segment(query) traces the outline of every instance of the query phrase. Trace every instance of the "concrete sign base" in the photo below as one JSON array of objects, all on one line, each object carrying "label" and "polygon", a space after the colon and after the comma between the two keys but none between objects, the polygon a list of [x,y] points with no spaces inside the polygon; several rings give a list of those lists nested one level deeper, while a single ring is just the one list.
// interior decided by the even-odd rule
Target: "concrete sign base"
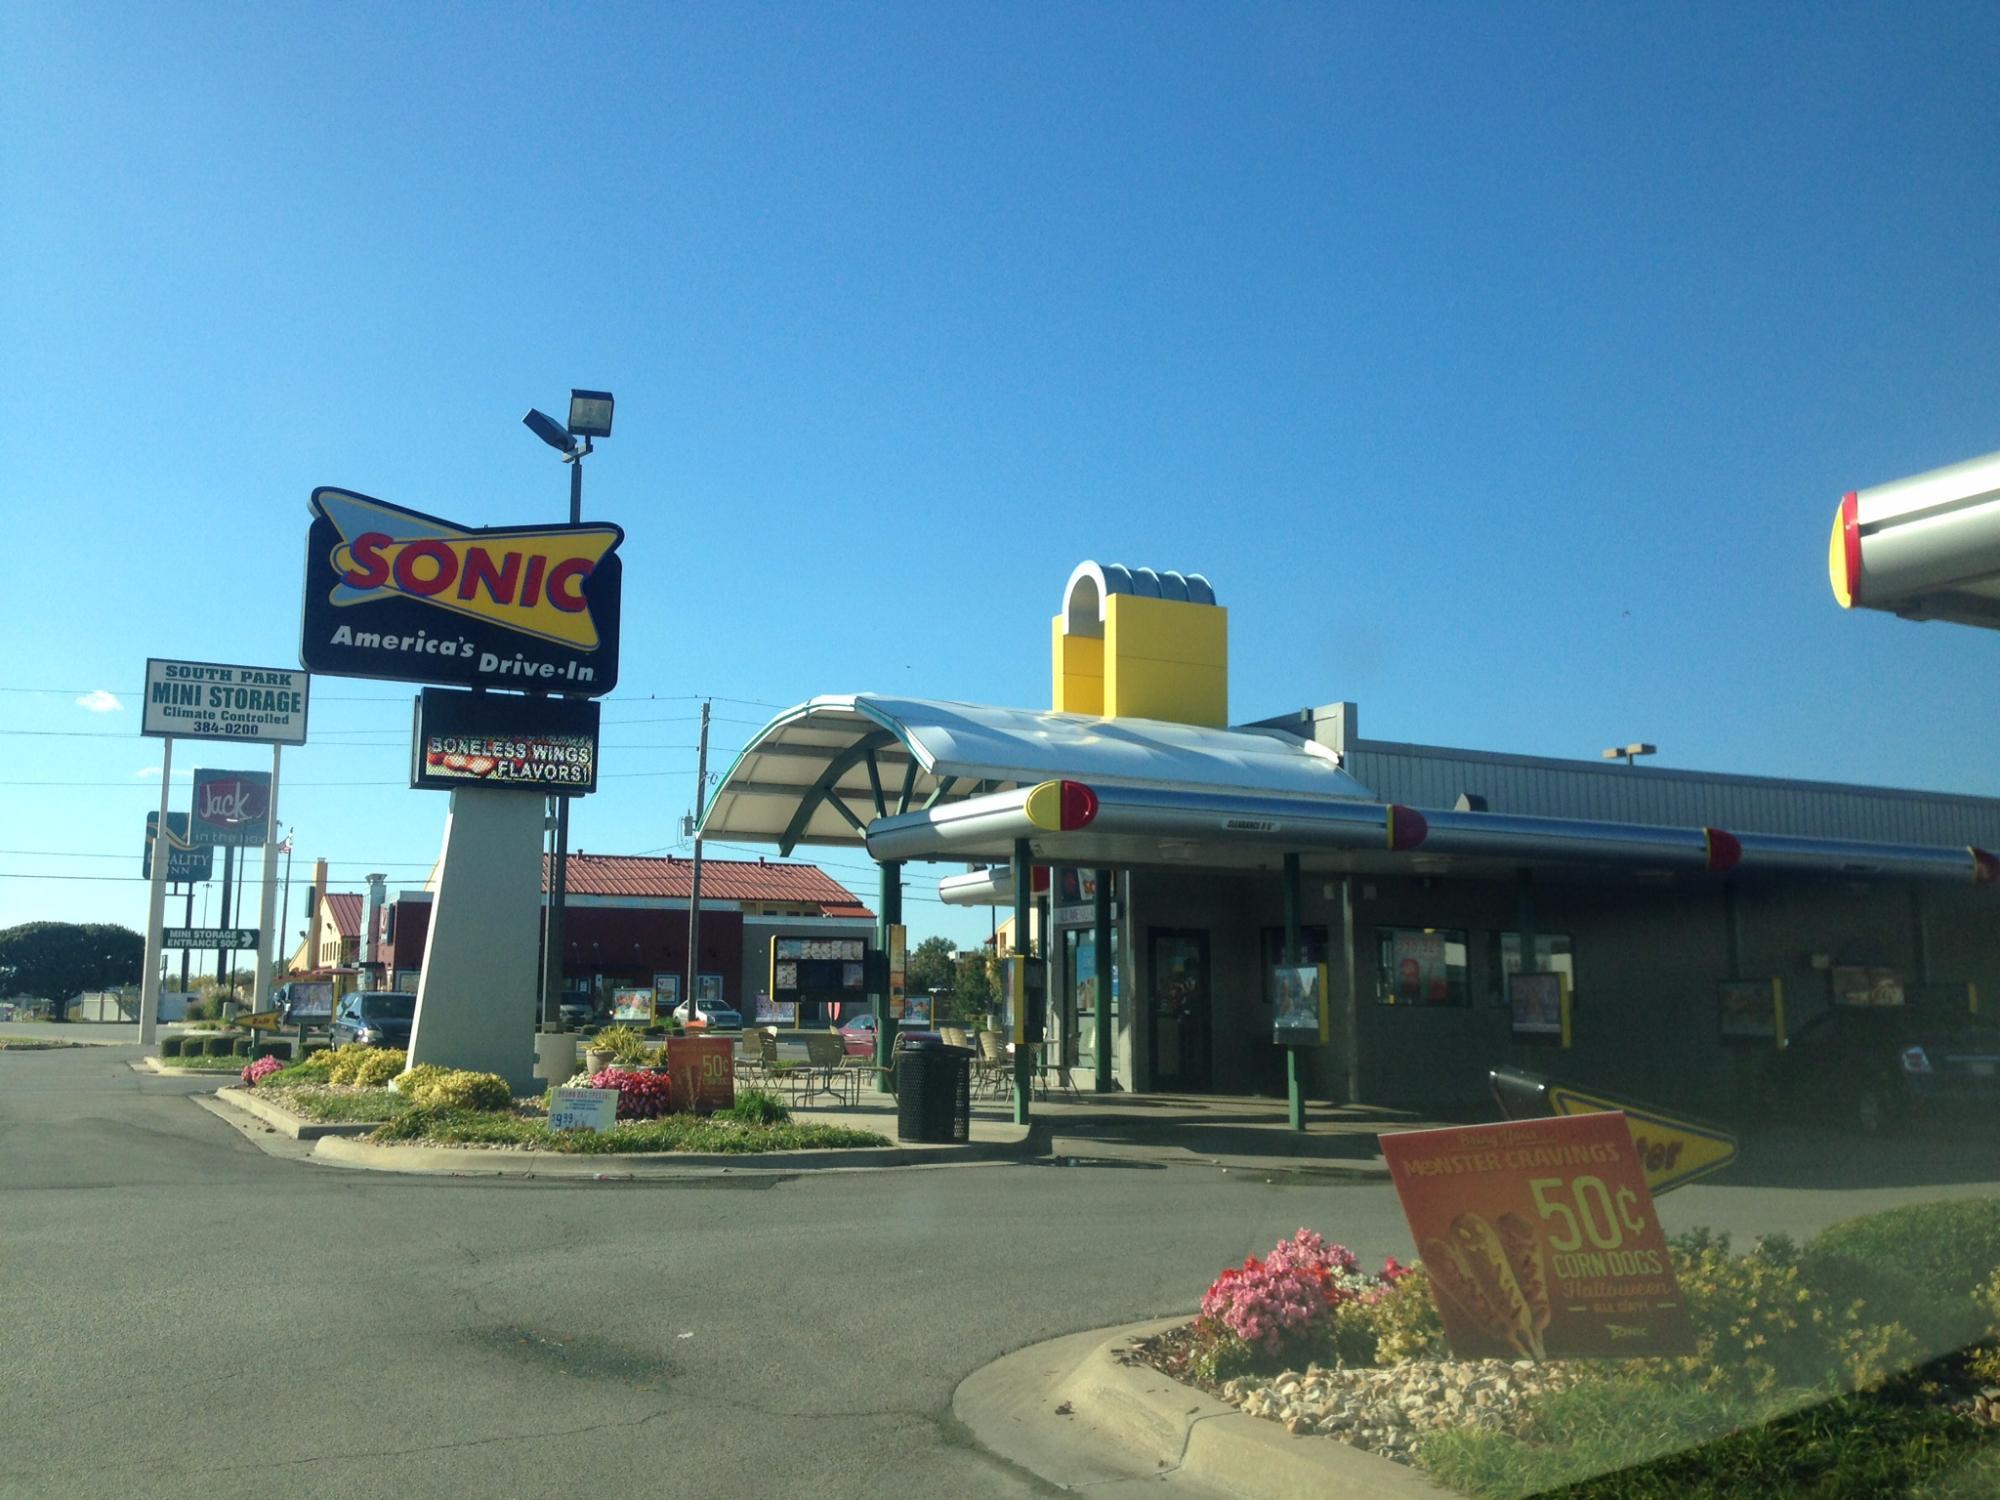
[{"label": "concrete sign base", "polygon": [[539,976],[538,941],[542,910],[541,876],[544,798],[513,790],[466,788],[452,792],[437,890],[432,910],[409,1053],[411,1065],[428,1063],[500,1074],[520,1094],[537,1093],[535,1038]]}]

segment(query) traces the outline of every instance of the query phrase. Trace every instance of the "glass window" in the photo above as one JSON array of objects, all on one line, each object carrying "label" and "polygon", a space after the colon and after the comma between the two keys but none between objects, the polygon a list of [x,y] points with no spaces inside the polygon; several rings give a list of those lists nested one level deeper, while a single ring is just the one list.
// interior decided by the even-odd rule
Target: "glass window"
[{"label": "glass window", "polygon": [[[1508,1005],[1504,977],[1521,972],[1522,941],[1520,933],[1510,932],[1488,933],[1487,993],[1492,1003],[1501,1006]],[[1569,935],[1537,932],[1536,937],[1536,964],[1533,972],[1566,974],[1572,999],[1578,994],[1572,944]]]},{"label": "glass window", "polygon": [[1454,929],[1378,928],[1377,996],[1379,1003],[1393,1005],[1464,1006],[1469,1003],[1466,930]]},{"label": "glass window", "polygon": [[[1093,1059],[1095,1054],[1095,1024],[1097,993],[1095,932],[1093,928],[1065,928],[1062,933],[1064,946],[1065,992],[1071,999],[1074,1025],[1072,1055],[1079,1059]],[[1111,1013],[1115,1020],[1121,1013],[1118,932],[1115,926],[1112,933]]]}]

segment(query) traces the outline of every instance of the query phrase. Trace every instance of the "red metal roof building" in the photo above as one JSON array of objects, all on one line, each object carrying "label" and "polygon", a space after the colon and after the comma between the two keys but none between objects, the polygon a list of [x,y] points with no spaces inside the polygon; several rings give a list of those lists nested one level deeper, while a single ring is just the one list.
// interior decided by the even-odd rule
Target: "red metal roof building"
[{"label": "red metal roof building", "polygon": [[[573,853],[568,860],[564,931],[564,970],[567,996],[588,995],[602,1007],[617,988],[651,987],[661,991],[662,1010],[678,1002],[687,969],[688,910],[693,871],[688,858]],[[778,936],[849,935],[873,938],[874,913],[851,892],[814,866],[771,861],[704,858],[702,872],[701,960],[697,972],[715,994],[753,1019],[755,996],[766,987],[771,939]],[[407,890],[383,908],[385,982],[409,990],[416,986],[427,935],[429,895]],[[544,893],[548,889],[549,861],[544,860]]]}]

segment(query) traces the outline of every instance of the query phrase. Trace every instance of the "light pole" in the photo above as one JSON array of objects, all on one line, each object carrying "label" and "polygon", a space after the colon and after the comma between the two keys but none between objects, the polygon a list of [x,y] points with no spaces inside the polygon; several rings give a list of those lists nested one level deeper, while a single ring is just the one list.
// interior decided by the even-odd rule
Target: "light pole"
[{"label": "light pole", "polygon": [[1616,746],[1604,749],[1601,753],[1603,759],[1609,761],[1623,759],[1628,766],[1634,765],[1635,757],[1657,755],[1657,747],[1649,743],[1635,742],[1624,746]]},{"label": "light pole", "polygon": [[[569,524],[581,524],[582,460],[594,451],[592,439],[611,435],[614,399],[610,392],[572,389],[567,427],[560,425],[537,409],[531,409],[522,420],[529,430],[560,454],[564,463],[570,466]],[[548,887],[548,900],[544,931],[542,1030],[554,1032],[561,1031],[561,1013],[563,933],[566,898],[569,797],[558,796],[557,801],[554,860]]]}]

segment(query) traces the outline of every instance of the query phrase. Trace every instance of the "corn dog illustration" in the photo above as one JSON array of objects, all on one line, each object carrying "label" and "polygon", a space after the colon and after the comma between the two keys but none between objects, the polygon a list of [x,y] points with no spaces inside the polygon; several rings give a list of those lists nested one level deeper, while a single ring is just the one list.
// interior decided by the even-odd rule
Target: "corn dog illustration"
[{"label": "corn dog illustration", "polygon": [[1500,1216],[1495,1224],[1510,1267],[1530,1309],[1530,1338],[1536,1360],[1547,1356],[1542,1337],[1552,1320],[1552,1305],[1543,1242],[1533,1226],[1519,1215],[1508,1213]]},{"label": "corn dog illustration", "polygon": [[1424,1241],[1420,1247],[1424,1264],[1432,1283],[1460,1313],[1463,1320],[1484,1337],[1505,1341],[1504,1323],[1472,1274],[1463,1255],[1455,1245],[1443,1239],[1433,1238]]},{"label": "corn dog illustration", "polygon": [[1495,1229],[1482,1216],[1461,1213],[1450,1225],[1451,1239],[1472,1279],[1477,1283],[1494,1315],[1488,1331],[1528,1358],[1538,1358],[1532,1311],[1511,1267],[1507,1251]]}]

